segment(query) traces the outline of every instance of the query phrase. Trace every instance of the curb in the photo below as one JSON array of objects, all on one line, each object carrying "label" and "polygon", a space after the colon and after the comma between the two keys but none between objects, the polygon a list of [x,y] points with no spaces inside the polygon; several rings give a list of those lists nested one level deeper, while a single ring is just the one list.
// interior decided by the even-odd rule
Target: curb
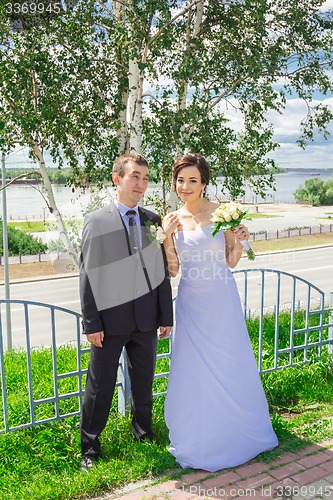
[{"label": "curb", "polygon": [[[22,278],[10,280],[9,284],[16,284],[34,282],[40,281],[57,280],[67,278],[79,277],[79,273],[67,273],[65,274],[58,274],[42,276]],[[0,286],[4,286],[4,280],[0,280]]]},{"label": "curb", "polygon": [[[333,247],[333,241],[332,243],[319,245],[315,246],[305,247],[301,247],[293,249],[274,250],[270,251],[256,252],[256,256],[261,256],[273,254],[290,253],[301,251],[312,250],[323,248]],[[246,255],[242,255],[241,259],[245,258],[246,260]]]},{"label": "curb", "polygon": [[[255,459],[241,465],[213,473],[201,470],[193,470],[183,474],[177,479],[172,479],[172,476],[162,476],[154,481],[141,481],[137,483],[132,483],[94,500],[146,500],[171,498],[190,499],[200,499],[204,500],[220,498],[259,498],[263,499],[290,498],[301,500],[333,498],[333,439],[329,439],[319,443],[313,443],[298,451],[281,453],[279,457],[270,462],[260,462]],[[176,469],[171,472],[177,473],[183,469]],[[155,483],[163,478],[164,482]]]}]

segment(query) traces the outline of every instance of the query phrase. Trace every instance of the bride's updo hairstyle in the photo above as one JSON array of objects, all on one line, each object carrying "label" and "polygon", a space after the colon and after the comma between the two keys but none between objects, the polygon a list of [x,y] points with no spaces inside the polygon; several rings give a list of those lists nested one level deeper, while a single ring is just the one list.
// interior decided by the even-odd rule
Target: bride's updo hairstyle
[{"label": "bride's updo hairstyle", "polygon": [[209,183],[210,177],[210,169],[207,161],[202,155],[194,153],[188,153],[183,155],[177,159],[172,168],[173,184],[176,191],[176,184],[178,176],[180,172],[183,168],[190,167],[197,167],[200,173],[201,179],[201,183],[206,185],[205,186],[203,195],[205,196],[206,188]]}]

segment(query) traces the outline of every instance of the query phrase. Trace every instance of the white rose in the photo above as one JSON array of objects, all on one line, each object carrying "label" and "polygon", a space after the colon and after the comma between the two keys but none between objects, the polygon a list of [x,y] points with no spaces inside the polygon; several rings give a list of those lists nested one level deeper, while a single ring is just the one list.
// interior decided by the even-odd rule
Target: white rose
[{"label": "white rose", "polygon": [[230,215],[233,215],[236,211],[237,209],[236,204],[232,203],[230,203],[228,209]]},{"label": "white rose", "polygon": [[235,220],[239,218],[239,214],[235,212],[235,213],[232,214],[232,219]]},{"label": "white rose", "polygon": [[224,218],[226,222],[230,222],[231,220],[231,216],[228,214],[227,213],[224,217]]},{"label": "white rose", "polygon": [[149,226],[151,227],[149,228],[150,232],[150,233],[154,234],[156,232],[156,228],[153,224]]},{"label": "white rose", "polygon": [[165,240],[166,236],[164,233],[162,228],[160,227],[158,227],[156,231],[156,241],[161,244]]}]

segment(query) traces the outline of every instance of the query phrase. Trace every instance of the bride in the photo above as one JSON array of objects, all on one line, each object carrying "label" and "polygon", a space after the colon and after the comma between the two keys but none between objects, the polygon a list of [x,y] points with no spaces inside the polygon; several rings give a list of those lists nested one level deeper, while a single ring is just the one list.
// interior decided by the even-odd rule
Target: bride
[{"label": "bride", "polygon": [[249,230],[241,223],[234,231],[219,232],[214,238],[212,234],[214,226],[211,222],[212,214],[218,206],[204,197],[205,189],[209,182],[210,172],[207,161],[200,154],[187,154],[177,159],[173,169],[173,180],[178,197],[184,204],[180,209],[167,215],[164,220],[165,246],[170,276],[176,276],[181,267],[181,275],[176,302],[176,322],[172,343],[170,372],[165,407],[165,417],[170,439],[169,451],[181,466],[213,471],[242,464],[264,451],[274,448],[278,443],[270,421],[267,402],[262,387],[246,326],[237,287],[230,269],[236,266],[243,252],[241,241],[249,238]]}]

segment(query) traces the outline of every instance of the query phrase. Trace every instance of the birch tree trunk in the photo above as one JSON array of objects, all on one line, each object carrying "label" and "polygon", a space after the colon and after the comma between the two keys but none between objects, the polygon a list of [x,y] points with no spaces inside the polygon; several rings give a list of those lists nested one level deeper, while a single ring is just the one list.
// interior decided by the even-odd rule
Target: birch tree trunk
[{"label": "birch tree trunk", "polygon": [[118,144],[119,144],[118,149],[119,155],[124,154],[129,148],[128,128],[127,119],[128,97],[128,91],[124,90],[122,94],[122,108],[119,113],[119,117],[120,127],[118,131],[117,130]]},{"label": "birch tree trunk", "polygon": [[139,62],[137,58],[129,60],[129,90],[128,107],[129,121],[128,125],[129,133],[129,150],[130,152],[134,151],[141,154],[142,144],[142,88],[141,88],[143,80],[141,77],[139,67]]},{"label": "birch tree trunk", "polygon": [[[64,226],[62,218],[55,201],[53,190],[47,171],[43,153],[39,145],[39,129],[38,126],[34,132],[34,140],[32,150],[40,168],[40,171],[47,194],[48,202],[48,207],[50,211],[55,217],[59,235],[77,268],[79,267],[78,256],[71,242],[68,234]],[[31,70],[31,75],[33,88],[32,101],[36,116],[38,116],[38,85],[36,73]]]},{"label": "birch tree trunk", "polygon": [[[119,119],[120,127],[117,131],[117,135],[119,143],[118,151],[119,155],[124,154],[129,148],[128,128],[127,119],[128,97],[128,90],[126,85],[122,91],[122,108],[119,113]],[[114,16],[120,24],[125,22],[125,5],[122,1],[114,0]],[[121,49],[118,58],[118,62],[122,67],[124,64],[123,55],[123,51]],[[128,76],[124,75],[124,79]]]},{"label": "birch tree trunk", "polygon": [[76,252],[71,242],[68,234],[66,229],[65,229],[63,221],[55,200],[53,191],[52,187],[47,171],[43,154],[37,143],[33,144],[33,151],[40,168],[40,172],[42,176],[45,189],[47,194],[49,210],[54,216],[56,220],[57,229],[60,237],[64,244],[68,252],[76,266],[79,267],[78,257]]}]

